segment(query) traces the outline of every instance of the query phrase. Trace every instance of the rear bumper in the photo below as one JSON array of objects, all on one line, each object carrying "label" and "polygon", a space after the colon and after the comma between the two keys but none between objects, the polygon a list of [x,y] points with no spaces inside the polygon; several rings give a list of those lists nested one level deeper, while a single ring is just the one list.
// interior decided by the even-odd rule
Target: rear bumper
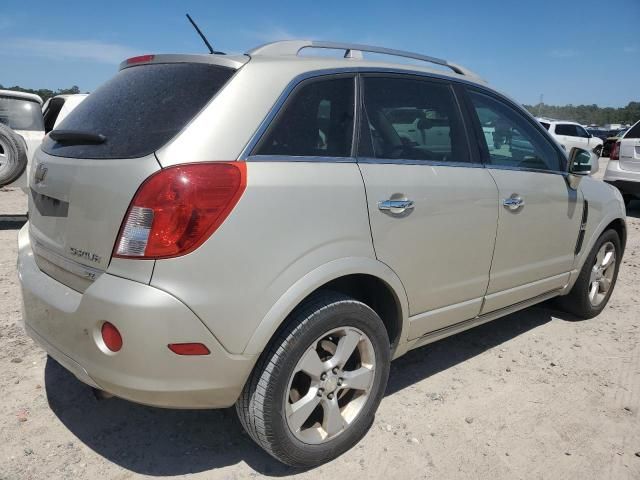
[{"label": "rear bumper", "polygon": [[622,193],[640,196],[640,172],[621,169],[619,161],[609,161],[603,179],[607,183],[617,188]]},{"label": "rear bumper", "polygon": [[[64,367],[85,383],[131,401],[154,406],[177,408],[217,408],[228,407],[236,401],[255,362],[255,356],[233,355],[226,352],[213,335],[186,305],[164,291],[136,282],[104,273],[83,293],[79,293],[41,272],[35,263],[30,243],[27,224],[19,233],[18,271],[23,295],[23,321],[26,332]],[[123,338],[123,347],[117,354],[107,350],[101,340],[100,329],[105,320],[119,328]],[[166,345],[181,342],[203,342],[212,353],[205,356],[179,356],[170,351]]]}]

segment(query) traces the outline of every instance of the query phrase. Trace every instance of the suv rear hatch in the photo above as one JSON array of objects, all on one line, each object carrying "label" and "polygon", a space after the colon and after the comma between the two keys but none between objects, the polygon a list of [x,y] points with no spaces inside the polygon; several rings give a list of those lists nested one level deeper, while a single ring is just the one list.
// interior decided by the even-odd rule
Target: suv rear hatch
[{"label": "suv rear hatch", "polygon": [[235,71],[231,62],[211,56],[150,55],[127,60],[117,75],[100,87],[83,102],[46,138],[36,156],[31,170],[29,207],[30,217],[30,234],[36,262],[41,270],[69,287],[82,292],[109,266],[116,238],[130,202],[145,179],[161,168],[154,153],[179,133],[205,106],[229,80]]},{"label": "suv rear hatch", "polygon": [[628,131],[620,141],[619,160],[620,169],[637,172],[640,172],[640,120]]}]

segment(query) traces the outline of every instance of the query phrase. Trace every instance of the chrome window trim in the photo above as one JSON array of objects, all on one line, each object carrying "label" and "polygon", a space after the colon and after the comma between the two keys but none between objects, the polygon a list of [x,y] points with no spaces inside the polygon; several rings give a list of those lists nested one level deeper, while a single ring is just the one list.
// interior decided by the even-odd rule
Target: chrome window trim
[{"label": "chrome window trim", "polygon": [[[480,83],[463,78],[453,77],[445,73],[426,72],[400,68],[346,66],[308,71],[294,77],[287,85],[278,97],[276,101],[242,150],[237,160],[242,161],[274,161],[273,156],[252,155],[252,152],[282,107],[293,90],[302,82],[312,78],[342,74],[392,74],[442,80],[457,84],[473,87],[483,93],[495,96],[512,108],[520,113],[536,126],[537,120],[528,111],[505,95]],[[342,162],[349,163],[356,160],[348,157],[295,157],[278,156],[278,161],[290,161],[301,162],[300,158],[314,158],[306,161],[327,161],[331,158],[340,158]],[[560,171],[548,171],[532,169],[514,168],[523,171],[534,171],[540,173],[552,173],[564,175],[568,172]],[[549,131],[539,124],[539,129],[542,134],[547,136],[547,140],[556,148]],[[469,130],[475,127],[467,125],[464,115],[464,111],[461,104],[459,109],[463,115],[467,136],[471,142]],[[354,118],[354,134],[356,129],[358,119]],[[477,165],[477,163],[468,162],[467,166]],[[459,105],[460,100],[454,90]],[[402,163],[394,160],[390,160],[395,163]],[[386,164],[389,160],[383,159]],[[562,152],[566,156],[566,152]]]},{"label": "chrome window trim", "polygon": [[316,163],[320,162],[329,163],[356,163],[356,158],[352,156],[347,157],[319,156],[298,156],[276,155],[250,155],[244,159],[244,161],[253,162],[301,162]]},{"label": "chrome window trim", "polygon": [[539,169],[524,167],[512,166],[489,164],[485,164],[485,168],[489,170],[510,170],[524,172],[539,173],[555,175],[559,175],[564,177],[568,177],[568,173],[563,171],[557,170],[551,170]]},{"label": "chrome window trim", "polygon": [[453,161],[449,162],[445,161],[423,160],[411,159],[392,159],[368,157],[357,157],[356,162],[363,164],[383,164],[429,166],[434,167],[438,166],[451,167],[486,168],[482,163],[472,162],[465,162]]}]

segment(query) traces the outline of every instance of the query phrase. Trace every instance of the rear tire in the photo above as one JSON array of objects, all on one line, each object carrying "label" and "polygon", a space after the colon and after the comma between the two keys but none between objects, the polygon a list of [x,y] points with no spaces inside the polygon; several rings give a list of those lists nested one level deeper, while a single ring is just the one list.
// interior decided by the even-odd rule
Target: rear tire
[{"label": "rear tire", "polygon": [[[564,310],[582,319],[588,319],[597,316],[605,307],[614,289],[622,256],[622,249],[620,240],[616,231],[607,229],[598,239],[589,253],[577,279],[569,294],[558,299],[559,306]],[[612,263],[607,266],[602,264],[608,261]]]},{"label": "rear tire", "polygon": [[326,291],[315,295],[294,310],[282,331],[277,335],[261,356],[235,406],[242,425],[255,442],[278,460],[290,466],[301,467],[317,466],[337,457],[355,445],[366,433],[373,421],[376,410],[384,394],[388,377],[390,360],[390,344],[384,324],[376,313],[366,305],[342,294]]},{"label": "rear tire", "polygon": [[27,165],[27,155],[25,143],[21,137],[6,125],[0,123],[0,187],[7,185],[18,179],[25,169]]}]

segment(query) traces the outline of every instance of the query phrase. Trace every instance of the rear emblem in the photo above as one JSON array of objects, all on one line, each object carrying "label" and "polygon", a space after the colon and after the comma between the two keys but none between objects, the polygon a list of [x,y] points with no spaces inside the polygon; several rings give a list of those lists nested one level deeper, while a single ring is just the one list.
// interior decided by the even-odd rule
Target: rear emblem
[{"label": "rear emblem", "polygon": [[35,183],[38,184],[43,183],[44,180],[48,171],[47,165],[43,164],[39,164],[36,170],[34,177]]}]

